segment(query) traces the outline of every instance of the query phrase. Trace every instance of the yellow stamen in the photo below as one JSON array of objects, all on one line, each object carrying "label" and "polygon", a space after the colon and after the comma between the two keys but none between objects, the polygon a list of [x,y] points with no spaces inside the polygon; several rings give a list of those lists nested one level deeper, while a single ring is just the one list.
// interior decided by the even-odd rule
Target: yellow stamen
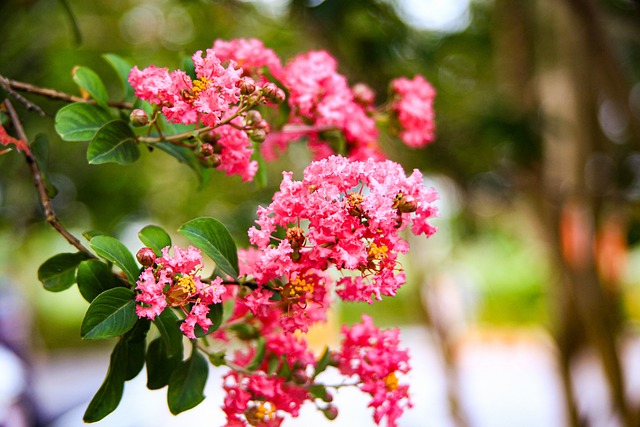
[{"label": "yellow stamen", "polygon": [[270,420],[273,416],[275,412],[275,411],[270,404],[268,406],[265,402],[261,402],[258,406],[256,410],[256,417],[261,420]]},{"label": "yellow stamen", "polygon": [[387,375],[384,379],[385,384],[388,391],[394,391],[398,389],[398,380],[396,375],[395,372],[391,372],[391,373]]},{"label": "yellow stamen", "polygon": [[185,292],[189,294],[195,293],[196,291],[196,286],[194,281],[192,277],[188,275],[184,275],[177,280],[176,286],[181,289]]},{"label": "yellow stamen", "polygon": [[388,248],[387,246],[383,244],[384,245],[379,246],[372,242],[369,247],[368,250],[368,259],[371,260],[381,260],[386,258],[387,256]]},{"label": "yellow stamen", "polygon": [[198,99],[200,93],[209,87],[211,82],[208,78],[203,76],[198,79],[192,81],[192,85],[191,89],[184,90],[182,93],[183,98],[188,102],[192,102]]}]

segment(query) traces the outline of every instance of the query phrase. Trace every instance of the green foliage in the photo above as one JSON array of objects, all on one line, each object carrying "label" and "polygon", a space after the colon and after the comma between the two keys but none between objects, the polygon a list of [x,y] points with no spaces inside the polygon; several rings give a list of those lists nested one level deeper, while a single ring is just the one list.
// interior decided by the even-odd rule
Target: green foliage
[{"label": "green foliage", "polygon": [[208,364],[206,359],[197,350],[195,346],[189,359],[181,363],[175,368],[169,380],[167,398],[170,411],[175,415],[192,408],[196,406],[204,400],[203,390],[208,376]]},{"label": "green foliage", "polygon": [[213,260],[220,269],[236,280],[239,269],[238,265],[237,248],[235,242],[226,227],[219,221],[213,218],[204,217],[192,220],[182,225],[178,231]]},{"label": "green foliage", "polygon": [[256,340],[256,348],[255,353],[252,359],[246,367],[247,370],[252,371],[257,370],[264,360],[266,353],[266,344],[264,339],[265,338],[261,337]]},{"label": "green foliage", "polygon": [[110,289],[105,291],[94,299],[88,309],[81,325],[81,335],[83,339],[92,340],[116,337],[122,335],[131,329],[138,319],[135,309],[135,301],[133,291],[121,287]]},{"label": "green foliage", "polygon": [[94,71],[86,67],[78,67],[74,70],[73,79],[75,83],[86,91],[96,102],[101,107],[108,108],[109,95],[105,86],[101,79]]},{"label": "green foliage", "polygon": [[123,283],[115,277],[110,267],[100,260],[93,259],[82,261],[78,266],[76,278],[79,290],[84,299],[91,302],[104,291],[121,286]]},{"label": "green foliage", "polygon": [[107,122],[114,118],[109,111],[99,106],[87,103],[81,103],[79,102],[70,104],[62,108],[57,112],[55,120],[55,129],[62,139],[66,141],[88,141],[92,139],[100,128]]},{"label": "green foliage", "polygon": [[174,355],[168,355],[168,350],[163,339],[160,337],[155,339],[149,344],[146,355],[147,387],[152,390],[160,389],[169,384],[169,380],[176,367],[182,362],[182,353],[180,356]]},{"label": "green foliage", "polygon": [[150,322],[145,319],[139,319],[134,327],[119,340],[112,352],[108,372],[102,385],[92,399],[85,412],[83,420],[88,423],[97,422],[105,417],[117,408],[122,397],[124,386],[124,382],[133,378],[139,373],[143,366],[145,357],[145,342],[146,334],[149,328]]},{"label": "green foliage", "polygon": [[130,251],[119,241],[113,237],[101,235],[91,239],[90,244],[91,248],[101,257],[113,263],[117,266],[125,273],[130,284],[136,283],[138,276],[139,268]]},{"label": "green foliage", "polygon": [[154,323],[160,333],[160,338],[163,343],[163,348],[166,352],[167,357],[172,358],[178,358],[182,361],[183,351],[183,335],[179,328],[179,322],[180,322],[174,312],[170,310],[164,310],[161,314],[154,319]]},{"label": "green foliage", "polygon": [[167,232],[160,227],[154,225],[150,225],[143,228],[138,234],[140,240],[148,247],[152,249],[157,256],[162,256],[162,249],[168,246],[171,246],[171,239]]},{"label": "green foliage", "polygon": [[132,100],[134,93],[132,86],[128,83],[128,77],[130,72],[133,67],[129,62],[120,56],[115,54],[103,54],[102,56],[113,68],[116,72],[121,83],[125,100]]},{"label": "green foliage", "polygon": [[201,189],[209,182],[211,174],[211,169],[202,165],[196,156],[193,150],[186,147],[180,146],[166,142],[154,143],[154,146],[172,156],[180,162],[185,164],[195,172],[200,184]]},{"label": "green foliage", "polygon": [[135,135],[128,123],[122,120],[113,120],[104,124],[96,133],[90,143],[87,152],[87,159],[90,164],[100,164],[110,162],[117,163],[123,165],[135,162],[140,156],[140,152],[136,142]]},{"label": "green foliage", "polygon": [[46,290],[54,292],[59,292],[67,289],[71,286],[76,283],[76,271],[80,263],[88,258],[87,254],[80,253],[62,253],[54,256],[43,263],[38,270],[38,278],[42,283]]}]

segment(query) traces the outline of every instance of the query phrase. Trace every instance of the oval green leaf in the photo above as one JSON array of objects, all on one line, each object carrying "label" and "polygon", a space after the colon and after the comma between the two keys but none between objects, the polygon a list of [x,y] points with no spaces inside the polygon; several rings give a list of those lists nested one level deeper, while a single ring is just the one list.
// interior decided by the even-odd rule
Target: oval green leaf
[{"label": "oval green leaf", "polygon": [[92,259],[82,261],[78,267],[76,278],[79,290],[84,299],[91,303],[98,295],[105,291],[122,285],[122,282],[115,277],[110,267],[100,260]]},{"label": "oval green leaf", "polygon": [[238,271],[238,266],[237,247],[227,228],[219,221],[213,218],[207,217],[192,220],[182,225],[178,231],[213,260],[219,268],[232,277],[237,279]]},{"label": "oval green leaf", "polygon": [[78,67],[74,70],[73,79],[75,83],[86,91],[95,100],[97,104],[106,108],[108,107],[108,100],[109,98],[107,90],[104,84],[98,75],[92,70],[86,67]]},{"label": "oval green leaf", "polygon": [[62,253],[54,256],[43,263],[38,270],[38,278],[42,283],[45,289],[52,292],[59,292],[67,289],[76,282],[76,270],[81,262],[89,257],[86,254],[80,252],[76,253]]},{"label": "oval green leaf", "polygon": [[81,335],[83,339],[90,340],[109,338],[122,335],[131,329],[135,324],[138,318],[135,309],[135,305],[134,292],[121,286],[104,292],[95,298],[89,307],[86,313],[81,326]]},{"label": "oval green leaf", "polygon": [[68,105],[59,110],[56,115],[55,122],[55,129],[62,139],[66,141],[87,141],[91,140],[99,129],[106,123],[113,119],[112,115],[106,110],[96,105],[78,102]]},{"label": "oval green leaf", "polygon": [[108,372],[103,383],[89,404],[82,419],[87,423],[91,423],[99,421],[115,410],[119,404],[123,394],[127,361],[126,349],[127,343],[121,340],[115,347],[111,355],[110,363]]},{"label": "oval green leaf", "polygon": [[87,159],[90,164],[99,164],[112,162],[124,165],[135,162],[140,156],[140,152],[136,142],[135,136],[132,130],[126,122],[122,120],[113,120],[103,125],[96,133],[89,145],[87,153]]},{"label": "oval green leaf", "polygon": [[171,238],[165,230],[160,227],[154,225],[150,225],[143,228],[138,234],[140,240],[148,247],[152,249],[157,256],[163,255],[161,251],[164,247],[171,246]]},{"label": "oval green leaf", "polygon": [[181,362],[181,357],[169,357],[163,340],[159,337],[151,342],[147,350],[146,357],[147,383],[147,387],[151,390],[156,390],[168,385],[171,375],[175,369]]},{"label": "oval green leaf", "polygon": [[154,319],[154,323],[159,331],[168,357],[176,357],[182,360],[184,350],[183,347],[183,335],[179,328],[179,320],[172,310],[164,310],[161,314]]},{"label": "oval green leaf", "polygon": [[104,54],[103,57],[113,68],[116,72],[122,85],[123,89],[124,99],[128,100],[132,99],[134,92],[132,87],[128,81],[128,77],[130,72],[133,67],[130,63],[121,57],[115,54]]},{"label": "oval green leaf", "polygon": [[90,244],[91,248],[100,256],[105,259],[114,263],[125,273],[130,284],[135,284],[139,275],[139,268],[130,251],[119,241],[113,237],[101,235],[91,239]]},{"label": "oval green leaf", "polygon": [[176,415],[194,407],[204,400],[203,390],[208,376],[208,364],[206,359],[194,348],[190,358],[176,367],[169,380],[167,397],[169,408],[172,414]]}]

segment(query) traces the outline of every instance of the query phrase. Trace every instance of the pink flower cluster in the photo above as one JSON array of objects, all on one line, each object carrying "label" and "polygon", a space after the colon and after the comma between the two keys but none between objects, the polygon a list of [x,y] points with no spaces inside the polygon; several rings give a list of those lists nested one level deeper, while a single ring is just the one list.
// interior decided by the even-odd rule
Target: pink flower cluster
[{"label": "pink flower cluster", "polygon": [[176,70],[170,73],[166,68],[158,68],[153,65],[142,70],[134,66],[129,75],[129,81],[138,97],[160,106],[167,119],[173,123],[194,124],[201,122],[208,126],[216,126],[235,103],[239,102],[240,90],[237,85],[243,70],[235,68],[235,62],[230,61],[228,68],[223,67],[220,60],[212,49],[207,49],[205,57],[202,57],[202,51],[197,51],[192,57],[195,67],[197,79],[193,80],[182,70]]},{"label": "pink flower cluster", "polygon": [[357,376],[361,382],[361,390],[372,395],[372,400],[369,406],[374,408],[374,421],[379,424],[386,416],[388,427],[395,427],[397,418],[403,413],[404,409],[412,406],[408,393],[409,386],[398,382],[398,373],[406,374],[410,371],[408,350],[399,349],[399,329],[380,331],[369,316],[362,315],[362,323],[354,325],[350,328],[344,326],[342,331],[344,336],[341,349],[337,354],[338,366],[341,373],[348,376]]},{"label": "pink flower cluster", "polygon": [[[319,130],[339,130],[344,134],[348,147],[349,157],[359,160],[370,158],[380,159],[384,157],[378,147],[378,131],[374,119],[368,115],[366,107],[356,102],[353,91],[349,86],[345,77],[337,72],[337,62],[327,51],[313,51],[306,54],[296,56],[284,67],[280,79],[289,92],[288,102],[291,109],[290,125],[308,125]],[[310,147],[318,158],[324,158],[336,152],[328,143],[318,138],[319,132],[310,133]],[[298,137],[294,131],[292,138]]]},{"label": "pink flower cluster", "polygon": [[[264,285],[283,276],[287,284],[314,271],[325,271],[332,265],[343,274],[337,282],[337,293],[343,300],[372,302],[372,296],[379,301],[382,295],[393,295],[405,281],[404,273],[397,260],[397,255],[408,252],[408,243],[400,237],[399,232],[411,224],[412,233],[430,235],[437,230],[427,221],[437,214],[435,189],[424,187],[421,173],[416,170],[407,178],[400,165],[391,161],[353,161],[336,155],[312,163],[305,169],[302,181],[293,181],[291,173],[283,173],[283,181],[270,206],[258,208],[257,226],[249,230],[250,241],[262,252],[252,272],[258,284]],[[285,230],[285,237],[276,237],[279,226]]]},{"label": "pink flower cluster", "polygon": [[137,294],[135,300],[139,303],[136,307],[136,312],[139,317],[145,317],[152,320],[168,307],[178,307],[182,309],[186,316],[180,327],[183,333],[191,339],[195,339],[195,327],[197,323],[205,332],[213,324],[207,316],[210,310],[210,305],[221,303],[221,298],[226,289],[222,284],[222,279],[218,277],[210,283],[203,282],[197,273],[202,266],[202,258],[199,250],[191,246],[185,250],[179,247],[173,247],[173,257],[169,253],[169,247],[162,248],[162,257],[156,259],[153,265],[144,269],[138,279],[136,288]]},{"label": "pink flower cluster", "polygon": [[404,77],[393,80],[391,86],[395,94],[395,98],[392,103],[392,109],[396,112],[399,123],[401,127],[400,136],[403,141],[409,146],[415,148],[421,147],[433,141],[435,137],[435,115],[433,107],[434,98],[436,93],[434,88],[421,75],[417,75],[411,80]]},{"label": "pink flower cluster", "polygon": [[277,77],[281,75],[282,71],[282,65],[280,59],[273,50],[266,48],[261,40],[255,39],[237,39],[226,41],[218,39],[214,42],[213,49],[218,57],[222,61],[234,61],[237,65],[243,69],[244,75],[251,77],[257,77],[261,80],[266,80],[265,74],[268,72]]},{"label": "pink flower cluster", "polygon": [[[283,414],[287,413],[294,417],[298,417],[301,406],[312,397],[307,388],[311,383],[309,372],[313,370],[316,362],[312,352],[308,348],[305,341],[292,335],[272,334],[265,334],[265,356],[251,374],[239,370],[231,371],[224,376],[224,388],[227,394],[224,400],[223,410],[227,416],[227,427],[240,426],[244,427],[248,425],[265,427],[278,426],[283,422]],[[236,353],[233,361],[235,365],[246,368],[255,357],[256,349],[251,347],[250,351]]]}]

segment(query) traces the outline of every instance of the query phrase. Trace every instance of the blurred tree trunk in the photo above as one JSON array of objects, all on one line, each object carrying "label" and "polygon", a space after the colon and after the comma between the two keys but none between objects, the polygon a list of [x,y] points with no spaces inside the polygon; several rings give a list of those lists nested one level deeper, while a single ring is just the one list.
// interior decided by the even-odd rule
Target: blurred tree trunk
[{"label": "blurred tree trunk", "polygon": [[[624,204],[611,189],[614,180],[607,173],[607,163],[614,144],[606,139],[598,125],[598,110],[603,99],[611,100],[617,111],[630,116],[626,99],[629,89],[609,49],[592,0],[538,0],[534,3],[496,0],[496,25],[497,69],[504,94],[513,110],[513,114],[542,120],[541,139],[543,156],[540,164],[520,170],[520,182],[533,198],[558,276],[558,283],[552,283],[550,291],[554,313],[553,331],[559,351],[559,364],[566,401],[568,424],[574,427],[584,425],[577,408],[571,375],[572,362],[580,349],[591,348],[597,353],[608,383],[612,406],[622,425],[635,426],[636,421],[626,399],[623,373],[617,344],[622,325],[618,311],[619,299],[614,268],[606,277],[597,267],[596,248],[596,233],[607,217],[624,217]],[[638,136],[638,126],[632,120],[630,134]],[[609,263],[619,263],[617,259],[607,259]]]}]

